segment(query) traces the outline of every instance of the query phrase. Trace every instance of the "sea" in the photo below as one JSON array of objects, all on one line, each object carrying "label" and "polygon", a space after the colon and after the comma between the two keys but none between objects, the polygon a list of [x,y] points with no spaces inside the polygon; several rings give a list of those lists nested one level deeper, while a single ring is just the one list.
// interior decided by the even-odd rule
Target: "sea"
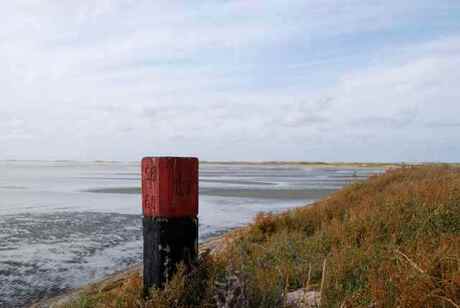
[{"label": "sea", "polygon": [[[30,161],[0,161],[0,307],[24,307],[36,301],[94,281],[142,261],[142,215],[140,189],[140,165],[134,162]],[[201,163],[200,167],[199,222],[200,242],[230,230],[250,223],[258,212],[276,212],[307,205],[351,183],[364,180],[370,175],[383,172],[383,169],[355,168],[312,167],[290,164],[275,164]]]}]

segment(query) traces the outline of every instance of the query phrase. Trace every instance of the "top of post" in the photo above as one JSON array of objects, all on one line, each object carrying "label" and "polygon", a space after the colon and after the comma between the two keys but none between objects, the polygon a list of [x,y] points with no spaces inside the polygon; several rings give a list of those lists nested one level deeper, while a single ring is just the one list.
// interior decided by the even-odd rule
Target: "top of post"
[{"label": "top of post", "polygon": [[142,184],[142,204],[144,217],[162,217],[166,218],[181,217],[196,217],[198,213],[198,159],[194,157],[144,157],[141,164]]}]

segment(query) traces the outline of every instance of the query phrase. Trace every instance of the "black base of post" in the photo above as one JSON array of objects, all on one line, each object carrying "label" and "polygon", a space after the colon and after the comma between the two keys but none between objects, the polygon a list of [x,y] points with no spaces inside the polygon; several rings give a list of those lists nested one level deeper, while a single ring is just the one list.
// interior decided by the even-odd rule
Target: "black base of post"
[{"label": "black base of post", "polygon": [[183,262],[186,266],[190,266],[197,259],[198,251],[198,218],[165,218],[143,217],[143,224],[144,250],[144,290],[147,295],[151,287],[161,288],[164,284],[174,273],[178,263]]}]

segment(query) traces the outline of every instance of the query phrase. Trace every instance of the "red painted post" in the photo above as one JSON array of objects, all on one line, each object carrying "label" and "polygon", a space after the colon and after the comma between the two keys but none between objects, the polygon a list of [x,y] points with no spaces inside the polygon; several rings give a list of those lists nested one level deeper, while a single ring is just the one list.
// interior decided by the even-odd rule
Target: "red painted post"
[{"label": "red painted post", "polygon": [[152,286],[161,287],[164,283],[174,272],[177,263],[182,262],[189,264],[197,257],[198,237],[198,159],[183,157],[144,157],[141,165],[142,179],[142,194],[144,249],[144,288],[147,292]]},{"label": "red painted post", "polygon": [[153,217],[196,217],[198,214],[198,160],[194,158],[162,157],[157,158],[151,157],[147,157],[142,160],[142,184],[143,210],[144,216]]}]

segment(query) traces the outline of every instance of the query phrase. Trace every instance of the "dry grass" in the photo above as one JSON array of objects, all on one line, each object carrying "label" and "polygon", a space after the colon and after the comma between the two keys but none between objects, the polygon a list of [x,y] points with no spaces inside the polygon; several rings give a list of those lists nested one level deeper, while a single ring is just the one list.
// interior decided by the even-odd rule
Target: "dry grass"
[{"label": "dry grass", "polygon": [[371,177],[368,181],[351,185],[312,206],[290,211],[282,215],[260,214],[237,241],[233,241],[226,250],[215,256],[203,258],[194,273],[176,275],[164,290],[154,290],[152,298],[146,301],[140,296],[141,282],[139,277],[131,279],[115,290],[85,297],[76,305],[82,307],[213,307],[220,306],[279,307],[284,305],[286,292],[307,286],[311,288],[322,289],[322,307],[457,307],[460,303],[460,169],[446,166],[403,167],[388,171],[383,175]]}]

